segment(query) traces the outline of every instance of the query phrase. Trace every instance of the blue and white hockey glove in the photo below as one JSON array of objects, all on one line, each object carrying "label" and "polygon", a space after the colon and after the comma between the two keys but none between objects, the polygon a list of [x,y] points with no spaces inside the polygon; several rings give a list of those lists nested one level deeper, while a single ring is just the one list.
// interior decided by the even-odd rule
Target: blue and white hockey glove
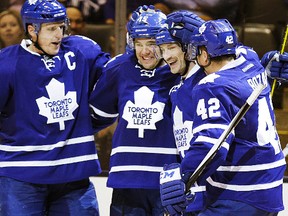
[{"label": "blue and white hockey glove", "polygon": [[279,80],[280,81],[288,81],[288,53],[286,52],[285,52],[282,54],[281,54],[277,51],[269,51],[271,52],[267,52],[263,57],[262,56],[261,63],[265,68],[267,72],[267,74],[270,78]]},{"label": "blue and white hockey glove", "polygon": [[160,174],[160,193],[162,205],[163,205],[165,209],[171,216],[182,215],[183,212],[185,212],[186,208],[194,199],[194,193],[190,193],[186,194],[185,191],[186,187],[184,182],[182,179],[182,175],[180,167],[180,164],[176,163],[175,163],[168,165],[164,165],[163,170]]},{"label": "blue and white hockey glove", "polygon": [[148,5],[142,5],[144,6],[140,6],[134,11],[133,12],[126,26],[128,32],[130,33],[134,24],[135,20],[136,21],[140,14],[144,12],[155,11],[155,7],[152,5],[146,6]]},{"label": "blue and white hockey glove", "polygon": [[185,10],[181,10],[170,13],[168,16],[167,14],[167,19],[166,23],[168,24],[168,28],[171,35],[178,39],[182,44],[189,44],[191,35],[195,34],[200,26],[204,23],[204,20],[202,19],[197,15],[192,12]]}]

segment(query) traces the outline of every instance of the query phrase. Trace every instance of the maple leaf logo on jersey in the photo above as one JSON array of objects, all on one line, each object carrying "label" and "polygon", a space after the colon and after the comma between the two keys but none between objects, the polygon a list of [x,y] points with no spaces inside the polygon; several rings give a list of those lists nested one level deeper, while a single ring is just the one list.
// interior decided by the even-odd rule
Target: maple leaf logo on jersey
[{"label": "maple leaf logo on jersey", "polygon": [[221,76],[220,75],[213,73],[209,75],[208,75],[201,80],[200,81],[198,84],[199,85],[209,83],[210,82],[211,83],[215,82],[213,81]]},{"label": "maple leaf logo on jersey", "polygon": [[184,158],[185,154],[185,150],[188,150],[190,146],[190,142],[193,136],[192,130],[193,122],[194,121],[187,121],[183,122],[183,112],[181,112],[177,105],[176,107],[173,114],[173,119],[174,123],[173,126],[174,136],[176,143],[177,148],[180,153],[182,158]]},{"label": "maple leaf logo on jersey", "polygon": [[202,34],[204,34],[202,33],[206,30],[206,26],[205,23],[203,24],[199,27],[199,33]]},{"label": "maple leaf logo on jersey", "polygon": [[153,97],[155,93],[148,88],[148,87],[144,86],[134,92],[135,103],[128,101],[124,108],[123,117],[128,123],[127,128],[138,129],[138,138],[144,138],[144,129],[152,130],[156,130],[155,123],[163,119],[163,112],[165,104],[161,102],[156,102],[152,104]]},{"label": "maple leaf logo on jersey", "polygon": [[31,5],[36,4],[37,0],[29,0],[29,4]]},{"label": "maple leaf logo on jersey", "polygon": [[78,105],[76,101],[76,91],[73,92],[69,91],[65,96],[65,88],[64,84],[53,78],[50,82],[46,87],[47,93],[48,91],[49,98],[47,98],[43,96],[40,98],[36,99],[37,104],[39,109],[39,114],[43,116],[47,117],[47,124],[55,123],[59,123],[60,130],[64,130],[65,126],[64,121],[74,119],[74,116],[72,114],[74,110],[78,107]]}]

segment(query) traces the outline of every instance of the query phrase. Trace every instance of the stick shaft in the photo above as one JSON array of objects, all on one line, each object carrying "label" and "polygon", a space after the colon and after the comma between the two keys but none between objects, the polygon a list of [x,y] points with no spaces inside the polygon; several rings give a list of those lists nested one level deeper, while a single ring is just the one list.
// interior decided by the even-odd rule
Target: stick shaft
[{"label": "stick shaft", "polygon": [[[285,50],[287,40],[288,34],[288,25],[287,23],[286,28],[282,42],[281,51],[280,49],[280,54],[283,54]],[[275,80],[274,78],[273,82],[270,95],[271,95],[272,98],[273,96],[277,82],[276,78]]]},{"label": "stick shaft", "polygon": [[227,138],[239,123],[243,117],[253,104],[258,97],[262,91],[266,86],[264,85],[259,85],[251,94],[248,98],[245,103],[240,109],[230,123],[224,132],[222,133],[217,142],[209,151],[190,177],[186,185],[186,192],[188,192],[193,184],[194,184],[206,167],[212,160],[215,156]]}]

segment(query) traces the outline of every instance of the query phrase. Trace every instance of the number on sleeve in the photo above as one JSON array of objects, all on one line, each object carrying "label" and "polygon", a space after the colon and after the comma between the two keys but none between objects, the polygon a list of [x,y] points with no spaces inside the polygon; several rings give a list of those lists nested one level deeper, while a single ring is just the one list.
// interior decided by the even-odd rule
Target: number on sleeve
[{"label": "number on sleeve", "polygon": [[277,136],[275,125],[273,125],[273,123],[269,109],[268,102],[267,104],[266,98],[263,98],[259,100],[258,109],[259,114],[258,117],[258,123],[257,138],[259,145],[263,146],[270,143],[274,148],[275,152],[277,155],[280,151],[280,144],[278,134]]},{"label": "number on sleeve", "polygon": [[204,99],[200,99],[198,102],[197,107],[197,115],[200,116],[201,116],[202,120],[207,118],[208,117],[207,114],[207,110],[205,106],[205,102]]},{"label": "number on sleeve", "polygon": [[220,111],[216,111],[220,108],[220,104],[218,99],[216,98],[210,98],[208,101],[208,109],[205,104],[205,100],[204,99],[200,99],[198,102],[197,107],[197,115],[200,116],[201,116],[202,120],[207,119],[209,117],[219,117],[220,115]]}]

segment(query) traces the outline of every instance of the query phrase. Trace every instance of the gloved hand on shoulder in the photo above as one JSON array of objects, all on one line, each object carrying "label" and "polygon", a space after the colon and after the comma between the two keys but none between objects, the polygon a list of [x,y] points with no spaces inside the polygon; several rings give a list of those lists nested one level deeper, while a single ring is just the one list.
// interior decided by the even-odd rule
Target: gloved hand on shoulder
[{"label": "gloved hand on shoulder", "polygon": [[185,212],[186,208],[189,204],[193,202],[195,194],[190,192],[189,191],[186,195],[186,188],[184,180],[183,180],[181,171],[180,164],[176,163],[175,163],[168,165],[164,165],[163,170],[160,174],[160,193],[162,205],[163,205],[165,209],[171,216],[182,215],[183,212]]},{"label": "gloved hand on shoulder", "polygon": [[130,33],[135,21],[136,21],[140,14],[144,12],[151,12],[156,11],[154,5],[148,5],[150,6],[144,5],[143,6],[139,6],[135,11],[134,10],[126,26],[128,32]]},{"label": "gloved hand on shoulder", "polygon": [[267,72],[268,77],[273,78],[271,79],[276,79],[280,81],[288,81],[288,53],[286,52],[285,52],[282,54],[279,53],[279,51],[272,51],[265,53],[261,60],[261,63],[266,70]]}]

